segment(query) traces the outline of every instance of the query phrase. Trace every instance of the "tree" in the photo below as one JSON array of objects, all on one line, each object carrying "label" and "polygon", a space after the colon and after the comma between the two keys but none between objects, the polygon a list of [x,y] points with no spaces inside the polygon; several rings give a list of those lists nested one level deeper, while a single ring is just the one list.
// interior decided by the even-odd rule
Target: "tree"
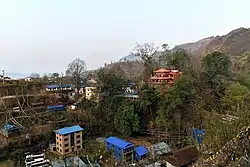
[{"label": "tree", "polygon": [[29,75],[31,76],[29,77],[34,78],[40,78],[40,74],[36,73],[33,73]]},{"label": "tree", "polygon": [[[193,107],[197,101],[196,100],[196,80],[190,76],[186,75],[184,75],[175,82],[173,86],[168,89],[165,95],[162,99],[159,105],[158,110],[158,115],[156,121],[158,127],[162,127],[163,130],[168,128],[168,130],[171,134],[176,135],[178,134],[180,136],[181,131],[183,132],[187,132],[190,127],[195,123],[195,124],[199,124],[199,120],[198,122],[196,118],[197,111],[194,111],[194,107]],[[176,129],[180,129],[177,132]]]},{"label": "tree", "polygon": [[224,95],[226,87],[227,87],[229,79],[230,70],[229,68],[231,64],[231,62],[228,56],[222,53],[218,52],[214,52],[205,56],[202,62],[202,70],[199,77],[199,85],[197,88],[199,89],[199,93],[202,98],[204,102],[204,106],[207,111],[213,111],[221,112],[222,108],[222,105],[221,100]]},{"label": "tree", "polygon": [[114,124],[117,131],[119,132],[124,136],[129,136],[134,132],[138,132],[139,130],[139,118],[135,110],[133,105],[129,105],[123,104],[118,110],[118,111],[115,115],[114,120]]},{"label": "tree", "polygon": [[143,43],[145,44],[140,45],[139,43],[135,48],[135,53],[132,53],[135,55],[139,57],[143,62],[145,70],[143,76],[143,80],[146,82],[152,73],[154,69],[154,62],[155,64],[154,57],[155,55],[158,51],[158,47],[157,47],[153,44]]},{"label": "tree", "polygon": [[58,73],[52,73],[51,76],[53,78],[59,78],[60,74]]},{"label": "tree", "polygon": [[214,52],[205,56],[202,62],[202,67],[204,72],[209,73],[210,76],[223,75],[228,75],[229,70],[231,63],[231,62],[228,56],[220,52],[216,52],[218,51]]},{"label": "tree", "polygon": [[190,56],[185,50],[181,49],[178,50],[174,52],[172,52],[168,53],[170,52],[165,53],[167,67],[171,69],[176,69],[182,71],[186,71],[190,70],[191,66],[192,68]]},{"label": "tree", "polygon": [[72,77],[74,83],[76,87],[76,88],[80,89],[81,85],[81,81],[84,76],[84,75],[86,71],[86,65],[84,61],[78,58],[74,59],[68,66],[68,68],[66,72],[66,75]]},{"label": "tree", "polygon": [[241,85],[238,83],[232,83],[227,87],[225,91],[225,95],[222,100],[223,104],[227,109],[232,110],[230,109],[234,110],[232,112],[234,113],[239,110],[241,106],[239,105],[242,105],[245,98],[245,97],[249,96],[250,91],[249,90],[246,86]]}]

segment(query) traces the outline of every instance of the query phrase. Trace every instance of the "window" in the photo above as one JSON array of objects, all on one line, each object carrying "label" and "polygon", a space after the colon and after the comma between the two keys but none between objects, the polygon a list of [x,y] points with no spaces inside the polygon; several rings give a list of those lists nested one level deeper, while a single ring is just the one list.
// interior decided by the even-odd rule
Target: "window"
[{"label": "window", "polygon": [[78,145],[80,142],[80,140],[78,140],[77,143]]},{"label": "window", "polygon": [[58,150],[56,151],[59,151],[59,147],[55,148]]},{"label": "window", "polygon": [[65,137],[64,141],[68,141],[70,139],[66,138]]},{"label": "window", "polygon": [[59,145],[58,141],[56,144]]},{"label": "window", "polygon": [[61,143],[60,146],[61,148]]},{"label": "window", "polygon": [[60,140],[61,142],[61,137]]},{"label": "window", "polygon": [[60,151],[61,152],[62,152],[61,148]]},{"label": "window", "polygon": [[76,138],[80,138],[80,135],[77,135]]},{"label": "window", "polygon": [[81,149],[81,146],[77,146],[77,149]]},{"label": "window", "polygon": [[69,145],[68,143],[63,146],[67,147],[69,146]]},{"label": "window", "polygon": [[66,148],[65,153],[68,153],[69,151],[69,149],[67,149]]}]

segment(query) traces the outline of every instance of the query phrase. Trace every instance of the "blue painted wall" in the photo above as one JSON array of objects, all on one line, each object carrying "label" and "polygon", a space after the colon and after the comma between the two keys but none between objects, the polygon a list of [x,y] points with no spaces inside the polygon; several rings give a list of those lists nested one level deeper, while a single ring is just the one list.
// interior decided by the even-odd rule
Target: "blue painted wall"
[{"label": "blue painted wall", "polygon": [[112,144],[108,142],[106,142],[106,148],[107,150],[112,152],[113,156],[119,161],[122,161],[123,159],[123,149],[120,148],[115,146]]}]

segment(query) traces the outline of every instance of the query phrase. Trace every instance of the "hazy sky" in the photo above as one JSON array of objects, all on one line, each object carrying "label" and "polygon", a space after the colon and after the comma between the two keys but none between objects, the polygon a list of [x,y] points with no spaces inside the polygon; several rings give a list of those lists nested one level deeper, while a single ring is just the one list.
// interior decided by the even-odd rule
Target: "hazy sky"
[{"label": "hazy sky", "polygon": [[195,41],[208,36],[225,34],[233,29],[241,27],[249,27],[250,19],[249,0],[0,0],[0,68],[4,68],[6,72],[17,72],[26,73],[37,72],[41,73],[50,72],[60,72],[65,71],[69,62],[76,58],[81,58],[86,62],[88,70],[100,67],[106,62],[115,61],[128,54],[137,43],[150,42],[154,42],[159,45],[166,43],[172,45]]}]

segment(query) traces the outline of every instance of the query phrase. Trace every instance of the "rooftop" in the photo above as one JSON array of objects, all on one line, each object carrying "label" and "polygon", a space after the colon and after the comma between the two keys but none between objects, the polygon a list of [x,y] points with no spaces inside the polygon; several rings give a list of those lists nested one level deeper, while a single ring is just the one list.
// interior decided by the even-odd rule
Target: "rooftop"
[{"label": "rooftop", "polygon": [[172,72],[176,73],[180,71],[177,70],[165,69],[161,68],[153,72],[158,73],[167,73]]},{"label": "rooftop", "polygon": [[148,150],[143,146],[139,146],[135,148],[135,152],[140,156],[144,155],[148,153]]},{"label": "rooftop", "polygon": [[3,130],[8,131],[13,131],[18,130],[18,127],[14,125],[10,124],[6,123],[8,124],[4,124],[3,126]]},{"label": "rooftop", "polygon": [[52,89],[57,88],[69,88],[73,86],[70,84],[61,84],[63,85],[57,84],[53,84],[55,85],[46,85],[46,88]]},{"label": "rooftop", "polygon": [[111,136],[107,138],[106,141],[107,142],[112,144],[122,149],[127,148],[125,147],[130,147],[134,146],[132,143],[122,140],[116,137]]},{"label": "rooftop", "polygon": [[161,143],[157,143],[153,145],[152,145],[154,153],[159,156],[160,155],[162,155],[170,153],[172,150],[169,146],[169,145],[164,142],[159,142]]},{"label": "rooftop", "polygon": [[196,148],[194,147],[185,147],[187,148],[183,148],[174,152],[173,151],[173,155],[163,158],[168,162],[175,166],[181,166],[186,165],[192,162],[197,160],[198,158],[198,153]]},{"label": "rooftop", "polygon": [[78,125],[74,125],[76,126],[67,127],[60,129],[56,130],[56,133],[62,135],[64,135],[76,132],[82,131],[85,130]]}]

